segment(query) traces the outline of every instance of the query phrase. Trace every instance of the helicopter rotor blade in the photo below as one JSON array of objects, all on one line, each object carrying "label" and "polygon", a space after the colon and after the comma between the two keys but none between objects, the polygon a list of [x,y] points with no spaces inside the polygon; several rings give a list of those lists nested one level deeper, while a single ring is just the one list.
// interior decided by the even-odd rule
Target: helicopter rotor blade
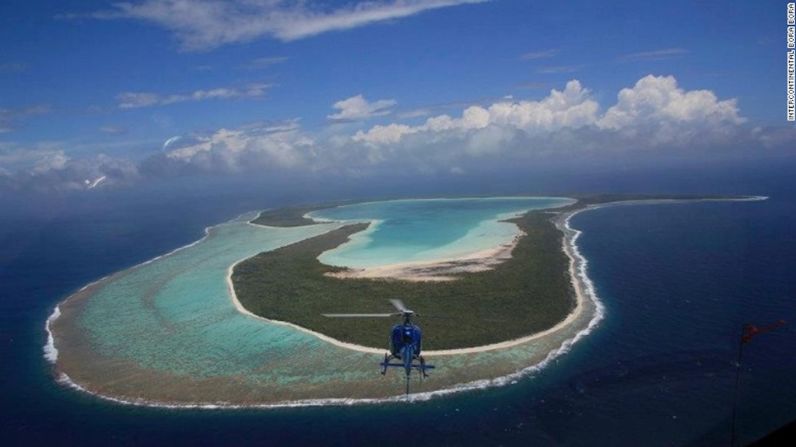
[{"label": "helicopter rotor blade", "polygon": [[413,313],[411,310],[407,309],[402,300],[398,299],[390,299],[391,304],[400,312],[403,313]]},{"label": "helicopter rotor blade", "polygon": [[367,318],[371,317],[376,318],[382,318],[393,317],[400,314],[393,313],[373,314],[357,314],[351,313],[349,314],[321,314],[325,317],[336,318]]}]

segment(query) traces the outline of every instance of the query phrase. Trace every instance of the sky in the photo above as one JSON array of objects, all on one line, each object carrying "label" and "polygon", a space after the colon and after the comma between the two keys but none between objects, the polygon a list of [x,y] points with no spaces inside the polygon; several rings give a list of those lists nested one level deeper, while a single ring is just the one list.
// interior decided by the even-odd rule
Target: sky
[{"label": "sky", "polygon": [[131,0],[127,2],[6,0],[0,3],[0,194],[41,193],[139,187],[163,179],[195,179],[204,176],[265,176],[288,180],[323,177],[375,181],[388,175],[473,177],[510,168],[646,162],[673,158],[706,162],[734,157],[790,156],[796,135],[785,117],[785,1],[549,2],[526,0],[228,0]]}]

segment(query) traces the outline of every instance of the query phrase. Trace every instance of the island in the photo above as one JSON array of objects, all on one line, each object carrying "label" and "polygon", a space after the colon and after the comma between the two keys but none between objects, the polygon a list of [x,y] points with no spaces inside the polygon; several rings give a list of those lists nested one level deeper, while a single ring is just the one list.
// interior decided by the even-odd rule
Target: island
[{"label": "island", "polygon": [[[738,200],[746,197],[719,196],[601,194],[597,195],[578,195],[575,202],[561,207],[530,210],[518,217],[504,220],[517,226],[518,234],[511,242],[495,249],[447,260],[396,264],[358,271],[349,268],[324,265],[317,257],[349,241],[351,236],[368,228],[366,223],[346,225],[331,232],[252,257],[235,265],[231,277],[235,297],[242,307],[253,314],[271,320],[287,322],[345,343],[383,349],[385,345],[385,322],[372,319],[354,319],[343,322],[326,317],[322,314],[351,312],[376,313],[391,311],[387,299],[399,297],[420,313],[425,334],[425,348],[431,352],[488,346],[519,339],[552,328],[577,309],[578,299],[574,279],[569,272],[570,259],[565,249],[565,222],[573,215],[588,208],[623,203],[707,200]],[[315,224],[309,213],[343,204],[328,204],[271,210],[260,213],[252,224],[278,227]]]},{"label": "island", "polygon": [[[460,391],[508,384],[549,364],[598,327],[605,313],[576,242],[581,232],[570,226],[571,218],[579,212],[610,206],[708,201],[751,201],[765,198],[748,196],[605,195],[569,195],[575,199],[525,197],[516,199],[519,204],[491,210],[482,227],[477,216],[455,237],[470,240],[472,251],[429,249],[427,256],[409,256],[407,262],[371,262],[363,258],[346,268],[333,262],[358,251],[342,249],[378,239],[374,229],[386,224],[375,219],[334,219],[342,204],[310,205],[253,213],[207,228],[203,239],[84,286],[57,305],[46,322],[47,340],[44,351],[57,381],[77,390],[120,403],[176,408],[265,407],[367,403],[406,399],[400,375],[379,375],[377,366],[386,348],[391,319],[344,321],[322,317],[323,313],[390,312],[388,298],[400,298],[421,315],[416,321],[424,328],[424,353],[437,367],[429,379],[412,384],[412,399],[425,399]],[[435,220],[435,209],[425,210],[435,229],[449,217]],[[490,198],[470,199],[472,209],[489,205]],[[432,204],[442,210],[449,202],[462,199],[440,199]]]},{"label": "island", "polygon": [[[548,329],[565,318],[576,306],[575,292],[568,273],[569,259],[562,250],[563,233],[557,229],[546,210],[528,211],[523,216],[508,220],[519,228],[520,233],[501,257],[501,250],[486,256],[412,266],[403,269],[404,276],[395,277],[390,271],[377,278],[346,277],[348,269],[324,265],[317,259],[320,254],[347,241],[351,235],[366,229],[368,224],[347,225],[325,234],[261,254],[237,264],[233,270],[232,280],[237,298],[246,310],[268,319],[290,322],[345,342],[372,347],[385,348],[385,321],[370,319],[354,319],[343,322],[321,316],[326,313],[362,312],[375,313],[390,311],[389,298],[401,298],[420,314],[419,320],[426,334],[425,345],[428,351],[481,346],[518,338]],[[262,214],[255,222],[275,223]],[[407,269],[416,276],[407,278]]]}]

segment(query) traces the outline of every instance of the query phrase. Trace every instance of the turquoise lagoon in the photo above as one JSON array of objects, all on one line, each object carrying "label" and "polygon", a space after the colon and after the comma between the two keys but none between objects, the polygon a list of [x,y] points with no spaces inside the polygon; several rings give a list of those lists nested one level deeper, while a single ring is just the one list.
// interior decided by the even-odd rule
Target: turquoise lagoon
[{"label": "turquoise lagoon", "polygon": [[321,255],[318,259],[328,265],[362,268],[398,263],[430,261],[452,258],[495,247],[508,242],[517,234],[517,226],[501,220],[535,209],[559,207],[571,204],[574,200],[561,198],[517,197],[495,197],[490,198],[434,199],[417,199],[370,202],[324,209],[310,213],[309,217],[320,220],[351,221],[369,221],[374,223],[368,230],[353,236],[351,241]]},{"label": "turquoise lagoon", "polygon": [[[354,399],[385,398],[403,393],[400,375],[378,375],[379,355],[336,346],[295,327],[247,315],[236,310],[227,280],[231,266],[242,259],[338,228],[341,223],[326,223],[290,228],[275,228],[249,224],[254,213],[208,229],[206,237],[196,243],[96,282],[62,302],[49,325],[53,338],[49,356],[62,379],[92,393],[127,402],[158,405],[238,405],[251,406],[293,403],[348,402]],[[510,224],[496,224],[495,219],[529,209],[565,205],[569,200],[544,198],[437,200],[377,202],[323,210],[315,215],[330,219],[378,220],[382,222],[367,237],[342,250],[341,259],[375,263],[374,251],[384,255],[388,262],[405,260],[416,251],[430,258],[485,247],[513,235]],[[567,350],[573,338],[583,335],[594,313],[585,311],[579,319],[537,341],[489,351],[433,358],[438,367],[430,379],[412,386],[415,391],[426,393],[449,389],[504,383],[501,378],[545,361],[553,351]]]}]

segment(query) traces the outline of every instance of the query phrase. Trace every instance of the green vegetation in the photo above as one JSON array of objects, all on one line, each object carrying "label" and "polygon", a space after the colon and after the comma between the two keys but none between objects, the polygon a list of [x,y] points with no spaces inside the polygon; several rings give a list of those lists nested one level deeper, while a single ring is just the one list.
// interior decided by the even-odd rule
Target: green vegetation
[{"label": "green vegetation", "polygon": [[321,208],[322,207],[303,206],[301,207],[294,207],[263,211],[251,223],[268,226],[287,227],[310,225],[316,223],[311,219],[303,217],[307,213]]},{"label": "green vegetation", "polygon": [[[575,298],[568,271],[569,260],[561,249],[563,235],[551,221],[551,210],[536,210],[510,221],[516,223],[526,234],[518,243],[509,259],[490,271],[458,274],[458,280],[447,282],[412,282],[382,279],[342,279],[327,277],[325,273],[343,269],[321,264],[316,258],[320,253],[338,246],[348,240],[349,236],[366,228],[366,224],[348,225],[332,232],[245,260],[235,267],[232,278],[237,295],[244,307],[256,314],[271,319],[290,322],[344,341],[375,347],[386,346],[389,325],[399,320],[371,319],[335,319],[323,317],[323,313],[380,313],[393,311],[387,299],[400,298],[421,315],[418,320],[425,332],[425,348],[430,349],[449,349],[484,345],[514,339],[550,328],[566,317],[575,305]],[[599,195],[574,195],[579,202],[554,210],[554,214],[601,203],[636,200],[661,200],[738,199],[744,196],[714,195],[710,196],[674,195],[603,194]],[[296,226],[314,223],[302,216],[320,206],[306,206],[264,212],[253,222],[273,226]]]},{"label": "green vegetation", "polygon": [[413,282],[379,279],[342,279],[326,277],[324,273],[341,269],[321,264],[316,258],[321,252],[336,247],[347,240],[349,236],[366,228],[367,224],[348,225],[337,230],[272,251],[262,253],[238,264],[233,271],[232,279],[238,298],[247,310],[267,318],[290,322],[344,341],[375,347],[386,347],[389,327],[399,319],[337,319],[322,317],[323,313],[392,312],[388,298],[402,298],[410,308],[421,314],[418,320],[425,332],[424,345],[427,349],[444,349],[477,346],[509,340],[547,329],[564,319],[576,303],[568,272],[568,259],[562,251],[562,235],[543,211],[532,211],[519,218],[511,219],[528,235],[520,239],[511,258],[490,271],[461,274],[457,280],[446,282]]}]

